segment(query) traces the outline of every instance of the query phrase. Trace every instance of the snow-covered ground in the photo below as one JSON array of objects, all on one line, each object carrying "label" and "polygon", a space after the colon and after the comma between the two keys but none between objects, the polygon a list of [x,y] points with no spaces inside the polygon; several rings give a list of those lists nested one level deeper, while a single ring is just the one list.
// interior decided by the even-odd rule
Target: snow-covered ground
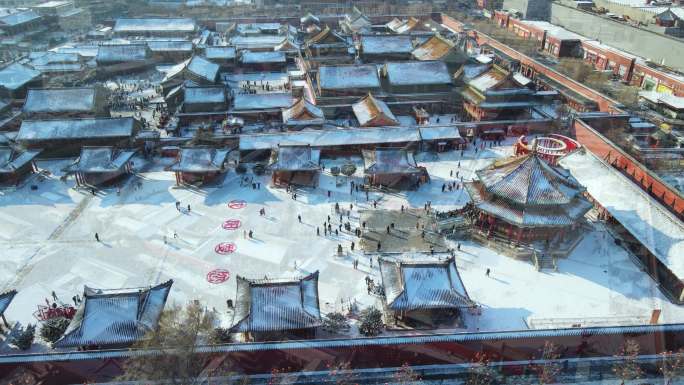
[{"label": "snow-covered ground", "polygon": [[[326,168],[318,189],[298,191],[296,200],[283,189],[270,188],[268,176],[254,177],[261,189],[240,186],[240,178],[232,170],[220,186],[196,189],[176,188],[174,174],[162,170],[165,163],[157,159],[141,173],[131,178],[118,195],[115,189],[100,191],[97,196],[73,189],[74,180],[59,181],[59,170],[69,162],[64,160],[40,162],[39,167],[50,169],[54,174],[42,182],[36,177],[16,191],[0,190],[0,291],[16,288],[19,292],[5,314],[9,321],[36,322],[32,314],[54,291],[66,303],[86,285],[101,288],[126,288],[152,285],[171,279],[175,280],[168,302],[181,304],[196,298],[220,313],[224,324],[231,322],[225,300],[235,297],[235,275],[250,277],[290,277],[320,270],[319,292],[322,312],[345,309],[351,300],[362,306],[377,304],[378,298],[367,293],[364,277],[369,274],[380,283],[376,262],[371,269],[368,258],[356,251],[345,258],[334,257],[338,243],[348,252],[353,237],[345,232],[333,237],[316,236],[316,230],[330,215],[335,226],[334,203],[339,202],[342,207],[354,206],[350,220],[358,220],[358,209],[372,209],[363,192],[351,195],[347,178],[338,183],[326,170],[349,159],[323,160]],[[526,328],[528,323],[542,327],[641,323],[648,319],[653,309],[662,309],[661,322],[684,322],[684,308],[668,303],[648,276],[641,272],[599,224],[595,224],[569,258],[560,261],[558,272],[537,272],[532,264],[505,257],[476,244],[464,241],[456,260],[470,297],[483,306],[482,316],[470,316],[466,321],[470,330],[508,330]],[[495,158],[511,154],[510,144],[474,152],[417,155],[418,164],[426,166],[432,178],[431,184],[423,185],[419,191],[396,194],[370,193],[370,200],[378,199],[378,210],[399,209],[401,205],[420,208],[429,200],[437,211],[459,207],[469,200],[464,190],[442,193],[441,184],[455,180],[456,171],[467,179]],[[230,278],[222,284],[208,283],[207,274],[216,268],[230,271]],[[224,256],[215,252],[217,243],[233,242],[237,250]],[[222,223],[236,219],[242,224],[238,230],[225,230]],[[245,208],[230,208],[228,202],[244,199]],[[255,239],[245,239],[244,232],[253,230]],[[359,270],[353,269],[353,259],[359,259]],[[183,211],[176,210],[175,202],[180,200]],[[30,190],[30,184],[38,184],[38,191]],[[491,277],[484,275],[487,268],[491,268]],[[261,208],[266,210],[266,216],[258,215]],[[361,170],[352,178],[361,179]],[[94,240],[96,231],[102,242]]]}]

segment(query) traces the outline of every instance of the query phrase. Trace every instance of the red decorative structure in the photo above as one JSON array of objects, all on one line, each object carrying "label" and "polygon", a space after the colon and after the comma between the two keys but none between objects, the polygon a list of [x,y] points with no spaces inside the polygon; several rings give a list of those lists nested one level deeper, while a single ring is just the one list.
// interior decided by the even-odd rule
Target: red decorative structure
[{"label": "red decorative structure", "polygon": [[233,200],[228,203],[228,207],[232,209],[241,209],[247,206],[247,203],[243,200]]},{"label": "red decorative structure", "polygon": [[557,164],[557,159],[582,146],[575,140],[565,136],[557,134],[552,134],[547,137],[543,137],[535,138],[530,146],[525,136],[520,136],[518,140],[514,145],[514,155],[519,156],[526,155],[535,149],[538,156],[553,165]]},{"label": "red decorative structure", "polygon": [[235,230],[241,227],[241,221],[237,219],[228,219],[230,220],[226,220],[222,225],[223,230]]},{"label": "red decorative structure", "polygon": [[234,243],[230,242],[223,242],[218,244],[217,244],[214,249],[217,254],[226,255],[226,254],[230,254],[236,251],[237,247]]},{"label": "red decorative structure", "polygon": [[222,269],[216,269],[209,272],[206,277],[207,282],[214,284],[218,284],[223,283],[229,279],[230,277],[230,273],[228,270]]},{"label": "red decorative structure", "polygon": [[46,321],[50,319],[63,317],[62,318],[72,319],[76,312],[76,308],[70,306],[62,305],[55,307],[51,307],[43,305],[38,305],[38,310],[33,313],[34,317],[40,321]]}]

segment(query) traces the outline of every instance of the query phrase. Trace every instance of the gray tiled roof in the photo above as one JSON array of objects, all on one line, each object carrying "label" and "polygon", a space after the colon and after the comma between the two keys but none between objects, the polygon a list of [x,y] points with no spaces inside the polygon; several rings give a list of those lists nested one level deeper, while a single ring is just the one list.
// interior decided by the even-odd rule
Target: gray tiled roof
[{"label": "gray tiled roof", "polygon": [[115,32],[184,32],[189,33],[195,31],[196,27],[196,24],[194,20],[187,18],[121,18],[116,20],[114,28]]},{"label": "gray tiled roof", "polygon": [[321,322],[318,294],[318,271],[313,273],[298,280],[287,281],[251,280],[238,276],[235,309],[233,320],[232,332],[266,332],[313,328],[319,326]]},{"label": "gray tiled roof", "polygon": [[14,63],[4,68],[0,69],[0,87],[3,87],[7,89],[14,90],[19,88],[37,78],[41,75],[40,71],[35,70],[18,63]]},{"label": "gray tiled roof", "polygon": [[377,71],[376,65],[347,65],[345,66],[323,66],[319,68],[319,85],[321,89],[341,89],[364,88],[380,88],[380,82]]},{"label": "gray tiled roof", "polygon": [[79,88],[40,89],[30,89],[27,94],[26,100],[23,107],[23,111],[27,113],[69,112],[94,112],[96,105],[96,101],[97,93],[95,88],[85,87]]},{"label": "gray tiled roof", "polygon": [[179,156],[175,163],[170,166],[168,170],[182,172],[208,172],[221,171],[229,151],[225,149],[219,149],[203,146],[196,147],[187,147],[181,148]]},{"label": "gray tiled roof", "polygon": [[364,162],[364,169],[367,174],[380,174],[389,173],[393,174],[404,173],[413,173],[418,171],[417,166],[412,153],[402,148],[379,148],[372,150],[362,150]]},{"label": "gray tiled roof", "polygon": [[410,311],[424,309],[439,309],[469,307],[474,305],[469,297],[458,272],[453,257],[442,261],[402,261],[379,258],[380,270],[388,308],[397,311]]},{"label": "gray tiled roof", "polygon": [[135,126],[133,118],[103,118],[99,119],[78,119],[56,120],[24,120],[21,125],[19,132],[16,139],[19,141],[34,141],[56,139],[72,139],[102,137],[129,137],[133,135]]},{"label": "gray tiled roof", "polygon": [[313,149],[309,146],[305,145],[281,145],[277,150],[272,150],[272,163],[268,166],[272,170],[286,170],[290,171],[305,170],[315,170],[319,169],[319,165],[320,149]]},{"label": "gray tiled roof", "polygon": [[0,147],[0,173],[14,173],[16,170],[30,162],[42,151],[39,150],[28,150],[21,152],[16,151],[9,147]]},{"label": "gray tiled roof", "polygon": [[7,308],[13,299],[17,292],[16,290],[12,290],[0,294],[0,316],[4,314],[4,312]]},{"label": "gray tiled roof", "polygon": [[118,150],[113,147],[90,147],[86,146],[81,148],[81,152],[79,158],[71,165],[67,167],[67,171],[78,172],[87,172],[92,173],[117,171],[123,167],[132,157],[135,153],[135,150]]},{"label": "gray tiled roof", "polygon": [[122,345],[129,345],[144,337],[148,333],[155,330],[167,299],[173,281],[169,281],[150,288],[129,290],[113,292],[107,292],[86,287],[83,296],[84,300],[61,339],[55,343],[55,347],[71,347],[95,345],[101,346]]},{"label": "gray tiled roof", "polygon": [[441,61],[415,61],[411,62],[404,62],[386,63],[385,70],[390,84],[395,85],[418,85],[451,84],[451,79],[449,72],[445,63]]}]

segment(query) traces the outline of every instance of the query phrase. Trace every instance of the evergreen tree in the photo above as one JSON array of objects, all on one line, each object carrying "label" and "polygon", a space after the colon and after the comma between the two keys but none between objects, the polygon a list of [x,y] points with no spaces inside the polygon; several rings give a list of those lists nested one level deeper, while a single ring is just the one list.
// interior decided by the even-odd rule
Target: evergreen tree
[{"label": "evergreen tree", "polygon": [[377,309],[373,307],[368,308],[363,310],[360,316],[359,332],[366,336],[374,336],[380,334],[384,325],[382,319],[382,313]]},{"label": "evergreen tree", "polygon": [[40,332],[41,337],[47,342],[54,343],[61,338],[70,323],[69,319],[62,317],[59,317],[46,320],[41,327]]},{"label": "evergreen tree", "polygon": [[12,344],[18,348],[22,350],[28,350],[32,346],[35,336],[35,325],[29,324],[25,327],[21,327],[18,331],[16,336],[12,338]]}]

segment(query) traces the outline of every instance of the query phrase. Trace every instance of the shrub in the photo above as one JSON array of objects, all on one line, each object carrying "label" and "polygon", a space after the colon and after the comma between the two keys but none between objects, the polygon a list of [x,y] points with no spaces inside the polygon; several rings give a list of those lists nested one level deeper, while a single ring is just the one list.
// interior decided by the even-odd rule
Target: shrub
[{"label": "shrub", "polygon": [[382,313],[377,309],[373,307],[368,308],[363,310],[360,316],[359,332],[366,336],[374,336],[380,334],[384,326],[382,319]]},{"label": "shrub", "polygon": [[342,314],[337,312],[333,312],[327,314],[323,321],[323,326],[322,324],[323,329],[327,331],[332,333],[336,333],[343,330],[348,330],[350,327],[347,318]]},{"label": "shrub", "polygon": [[334,176],[338,176],[340,173],[340,168],[336,166],[330,169],[331,174]]},{"label": "shrub", "polygon": [[217,327],[212,332],[210,336],[210,342],[213,344],[218,344],[222,343],[231,342],[232,340],[231,335],[228,329],[227,328]]},{"label": "shrub", "polygon": [[46,320],[41,327],[40,332],[41,337],[46,341],[53,343],[60,339],[70,323],[69,319],[62,317]]},{"label": "shrub", "polygon": [[21,327],[17,332],[16,336],[12,338],[12,344],[18,348],[22,350],[28,350],[32,346],[35,336],[35,325],[29,324],[25,327]]},{"label": "shrub", "polygon": [[345,175],[345,176],[349,176],[353,175],[356,171],[357,169],[355,165],[350,163],[348,164],[346,164],[341,167],[341,173]]}]

